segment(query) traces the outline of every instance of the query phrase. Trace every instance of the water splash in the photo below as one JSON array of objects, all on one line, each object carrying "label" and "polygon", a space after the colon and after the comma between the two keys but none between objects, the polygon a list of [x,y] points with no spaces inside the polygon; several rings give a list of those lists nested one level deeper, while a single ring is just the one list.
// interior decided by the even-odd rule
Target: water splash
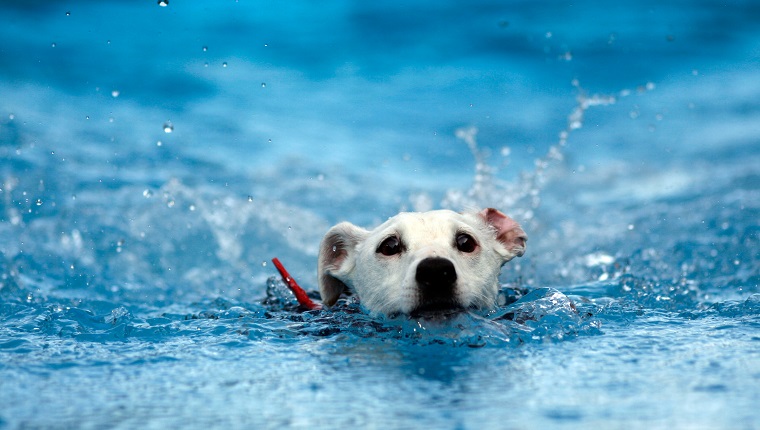
[{"label": "water splash", "polygon": [[[506,160],[498,165],[489,164],[487,154],[479,148],[477,141],[478,128],[473,126],[461,128],[455,131],[455,136],[466,144],[475,161],[475,171],[471,187],[464,192],[456,189],[447,191],[441,203],[442,207],[460,210],[470,208],[495,207],[507,209],[518,219],[532,227],[537,223],[534,211],[541,205],[541,193],[551,176],[550,168],[564,162],[564,152],[571,134],[576,130],[582,128],[586,111],[593,107],[614,105],[619,98],[629,96],[633,91],[624,89],[614,94],[588,94],[575,79],[571,83],[578,91],[576,105],[567,117],[567,125],[559,132],[557,142],[549,147],[545,155],[534,160],[534,170],[521,172],[516,181],[510,182],[500,179],[501,170],[507,165],[511,150],[508,146],[503,147],[499,154]],[[654,83],[648,83],[637,88],[638,94],[655,89]]]}]

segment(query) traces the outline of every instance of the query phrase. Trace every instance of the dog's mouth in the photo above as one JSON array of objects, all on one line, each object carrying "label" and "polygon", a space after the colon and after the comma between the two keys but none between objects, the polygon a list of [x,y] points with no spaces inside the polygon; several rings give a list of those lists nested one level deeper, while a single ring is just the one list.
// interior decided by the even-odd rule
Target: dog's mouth
[{"label": "dog's mouth", "polygon": [[459,313],[464,311],[466,309],[456,302],[449,300],[436,300],[438,301],[423,302],[410,312],[410,316],[417,318],[422,318],[437,317]]}]

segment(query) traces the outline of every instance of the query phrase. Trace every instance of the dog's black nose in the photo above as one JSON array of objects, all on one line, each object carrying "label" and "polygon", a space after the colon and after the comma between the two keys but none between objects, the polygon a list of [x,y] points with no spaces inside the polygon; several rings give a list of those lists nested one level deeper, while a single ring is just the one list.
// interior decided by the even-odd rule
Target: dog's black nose
[{"label": "dog's black nose", "polygon": [[454,285],[457,279],[456,271],[452,262],[448,259],[437,257],[423,259],[418,265],[416,272],[416,280],[422,291],[425,296],[431,298],[450,298],[452,294]]}]

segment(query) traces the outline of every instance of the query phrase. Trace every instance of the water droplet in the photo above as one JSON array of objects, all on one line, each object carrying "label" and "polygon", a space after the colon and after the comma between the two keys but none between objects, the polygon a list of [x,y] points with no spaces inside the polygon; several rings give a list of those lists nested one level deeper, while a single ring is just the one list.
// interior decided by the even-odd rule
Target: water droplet
[{"label": "water droplet", "polygon": [[249,195],[248,198],[248,202],[253,202],[253,197]]},{"label": "water droplet", "polygon": [[15,119],[15,115],[12,113],[10,114],[9,115],[9,120],[13,120]]},{"label": "water droplet", "polygon": [[268,142],[271,143],[272,141],[272,139],[268,139]]},{"label": "water droplet", "polygon": [[169,1],[167,0],[158,0],[158,4],[159,6],[164,7],[168,6]]},{"label": "water droplet", "polygon": [[152,197],[153,193],[151,190],[147,189],[146,188],[143,192],[143,196],[146,198],[148,198]]},{"label": "water droplet", "polygon": [[163,146],[162,145],[162,140],[161,142],[160,140],[156,142],[156,145],[159,147]]},{"label": "water droplet", "polygon": [[266,88],[266,83],[262,82],[261,85],[262,88]]},{"label": "water droplet", "polygon": [[91,118],[88,116],[86,116],[86,120],[89,120]]},{"label": "water droplet", "polygon": [[39,206],[41,206],[43,203],[41,199],[37,199],[36,201],[36,205]]},{"label": "water droplet", "polygon": [[189,210],[191,211],[195,211],[196,210],[196,206],[192,204],[189,206]]},{"label": "water droplet", "polygon": [[628,228],[629,231],[634,230],[635,226],[633,224],[629,224],[627,228]]},{"label": "water droplet", "polygon": [[65,15],[68,16],[72,15],[71,14],[70,11],[67,11]]},{"label": "water droplet", "polygon": [[116,98],[120,95],[120,91],[118,90],[113,90],[111,93],[112,97]]},{"label": "water droplet", "polygon": [[208,51],[208,47],[207,46],[203,46],[202,49],[203,52],[207,52]]},{"label": "water droplet", "polygon": [[223,62],[222,67],[225,68],[228,66],[227,62]]},{"label": "water droplet", "polygon": [[266,267],[267,266],[267,262],[265,261],[264,261],[261,263],[262,267]]},{"label": "water droplet", "polygon": [[175,201],[174,200],[170,200],[167,202],[167,206],[170,208],[174,207],[175,203]]},{"label": "water droplet", "polygon": [[167,133],[172,133],[174,129],[174,127],[170,120],[164,123],[163,128],[164,132]]},{"label": "water droplet", "polygon": [[51,47],[54,48],[56,47],[56,43],[54,41],[52,44],[51,42]]}]

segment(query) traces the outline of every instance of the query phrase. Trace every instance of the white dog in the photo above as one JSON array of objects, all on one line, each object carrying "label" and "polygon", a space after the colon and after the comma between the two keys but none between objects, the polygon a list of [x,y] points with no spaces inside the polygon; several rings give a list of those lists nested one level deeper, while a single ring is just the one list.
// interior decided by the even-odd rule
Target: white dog
[{"label": "white dog", "polygon": [[417,314],[422,312],[495,307],[499,285],[498,278],[502,265],[525,252],[527,236],[519,224],[496,209],[489,208],[479,212],[462,214],[447,210],[418,213],[401,213],[369,232],[345,221],[331,228],[322,240],[318,262],[319,288],[324,305],[332,306],[347,288],[358,296],[363,306],[374,314]]}]

